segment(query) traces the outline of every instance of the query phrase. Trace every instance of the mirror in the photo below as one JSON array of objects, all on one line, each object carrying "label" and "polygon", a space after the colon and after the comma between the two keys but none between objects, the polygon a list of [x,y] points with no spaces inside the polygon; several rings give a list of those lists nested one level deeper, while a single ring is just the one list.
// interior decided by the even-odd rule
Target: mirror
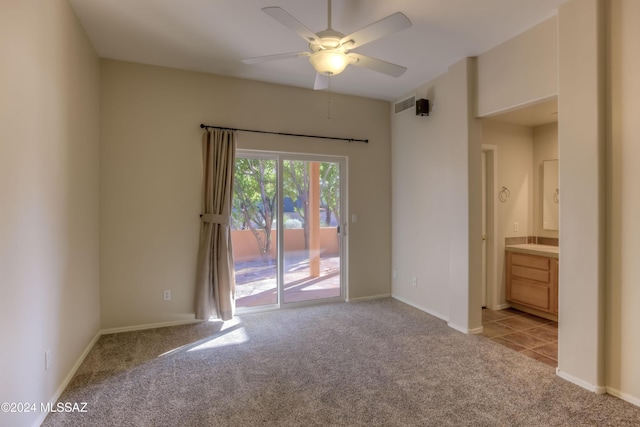
[{"label": "mirror", "polygon": [[559,197],[558,174],[558,159],[543,161],[543,230],[559,230]]}]

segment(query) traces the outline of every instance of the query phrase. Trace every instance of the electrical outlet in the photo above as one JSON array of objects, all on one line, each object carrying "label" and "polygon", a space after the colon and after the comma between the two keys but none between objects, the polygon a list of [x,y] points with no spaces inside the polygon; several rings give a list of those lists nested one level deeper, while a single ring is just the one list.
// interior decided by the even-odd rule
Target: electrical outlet
[{"label": "electrical outlet", "polygon": [[171,290],[164,290],[163,296],[163,300],[166,301],[170,301],[171,299]]},{"label": "electrical outlet", "polygon": [[417,277],[414,276],[412,279],[412,286],[417,286]]}]

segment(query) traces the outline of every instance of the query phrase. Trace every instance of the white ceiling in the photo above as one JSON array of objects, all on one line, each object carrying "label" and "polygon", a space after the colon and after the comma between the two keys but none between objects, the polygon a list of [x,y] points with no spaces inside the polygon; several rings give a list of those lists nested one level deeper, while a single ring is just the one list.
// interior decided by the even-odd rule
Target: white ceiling
[{"label": "white ceiling", "polygon": [[[243,58],[308,50],[308,46],[301,37],[261,11],[265,6],[280,6],[316,33],[327,28],[327,5],[325,0],[69,0],[100,57],[224,75],[307,88],[313,88],[315,72],[305,57],[251,65],[240,62]],[[341,75],[331,77],[329,91],[387,100],[395,100],[446,71],[449,66],[466,57],[480,54],[556,14],[557,8],[564,0],[334,0],[332,26],[336,30],[348,34],[397,11],[403,12],[413,23],[412,27],[358,48],[353,51],[407,67],[408,71],[401,77],[395,78],[350,65]]]}]

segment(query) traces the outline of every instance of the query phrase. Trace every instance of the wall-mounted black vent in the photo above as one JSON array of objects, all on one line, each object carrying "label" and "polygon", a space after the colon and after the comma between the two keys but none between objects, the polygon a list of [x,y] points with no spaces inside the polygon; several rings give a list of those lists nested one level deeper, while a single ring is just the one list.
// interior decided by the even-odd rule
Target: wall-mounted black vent
[{"label": "wall-mounted black vent", "polygon": [[416,107],[415,106],[415,96],[412,96],[408,98],[398,102],[395,105],[395,114],[397,114],[408,109]]}]

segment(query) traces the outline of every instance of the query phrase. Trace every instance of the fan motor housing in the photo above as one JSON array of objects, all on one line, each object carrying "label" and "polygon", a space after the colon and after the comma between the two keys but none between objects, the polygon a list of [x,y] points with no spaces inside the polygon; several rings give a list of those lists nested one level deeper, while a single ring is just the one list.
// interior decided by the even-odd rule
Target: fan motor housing
[{"label": "fan motor housing", "polygon": [[309,46],[312,51],[316,51],[324,49],[335,49],[340,47],[340,41],[344,36],[343,34],[331,29],[330,29],[319,32],[317,35],[319,36],[319,40],[317,39],[309,43]]}]

